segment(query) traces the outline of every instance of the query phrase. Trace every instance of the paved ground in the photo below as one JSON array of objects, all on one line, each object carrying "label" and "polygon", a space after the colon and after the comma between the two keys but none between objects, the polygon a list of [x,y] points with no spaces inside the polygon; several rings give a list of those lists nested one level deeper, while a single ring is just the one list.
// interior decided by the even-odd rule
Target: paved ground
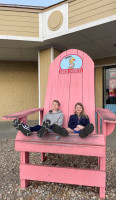
[{"label": "paved ground", "polygon": [[[0,123],[0,139],[15,139],[16,133],[17,135],[17,131],[13,126],[12,121],[3,121],[1,122]],[[29,121],[29,125],[32,126],[37,125],[38,121]]]},{"label": "paved ground", "polygon": [[[13,127],[12,122],[12,121],[8,121],[3,122],[0,122],[0,139],[15,139],[16,133],[17,135],[17,130]],[[116,127],[115,129],[111,135],[107,136],[107,147],[112,147],[110,148],[116,149]],[[38,123],[38,121],[30,121],[27,123],[31,126],[37,125]]]}]

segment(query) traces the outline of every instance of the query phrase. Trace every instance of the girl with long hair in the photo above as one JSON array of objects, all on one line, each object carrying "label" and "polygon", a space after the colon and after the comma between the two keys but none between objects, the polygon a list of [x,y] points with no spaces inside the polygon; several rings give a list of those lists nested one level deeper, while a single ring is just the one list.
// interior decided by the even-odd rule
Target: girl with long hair
[{"label": "girl with long hair", "polygon": [[79,102],[75,104],[75,114],[70,116],[70,119],[69,119],[67,131],[73,133],[78,133],[81,138],[83,138],[87,136],[94,131],[94,127],[93,124],[90,123],[89,117],[85,114],[84,109],[84,107],[82,103]]}]

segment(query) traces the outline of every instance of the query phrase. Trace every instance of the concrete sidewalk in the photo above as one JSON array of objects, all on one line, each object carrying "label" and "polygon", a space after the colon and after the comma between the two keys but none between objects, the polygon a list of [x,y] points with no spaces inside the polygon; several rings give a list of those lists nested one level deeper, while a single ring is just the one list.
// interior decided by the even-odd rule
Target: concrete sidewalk
[{"label": "concrete sidewalk", "polygon": [[[17,132],[17,131],[13,126],[12,121],[3,121],[5,122],[0,122],[0,140],[3,139],[15,139]],[[116,127],[115,129],[111,135],[107,136],[107,147],[112,147],[110,148],[116,149]],[[28,125],[33,126],[38,124],[38,121],[36,120],[32,121],[28,121]]]}]

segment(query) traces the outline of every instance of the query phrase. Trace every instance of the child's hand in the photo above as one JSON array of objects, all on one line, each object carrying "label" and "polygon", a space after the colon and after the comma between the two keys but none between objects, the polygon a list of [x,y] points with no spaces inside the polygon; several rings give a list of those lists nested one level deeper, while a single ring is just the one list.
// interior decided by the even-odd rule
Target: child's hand
[{"label": "child's hand", "polygon": [[76,129],[77,128],[80,130],[84,129],[85,127],[81,125],[77,125]]},{"label": "child's hand", "polygon": [[73,129],[76,131],[79,131],[82,130],[77,127]]}]

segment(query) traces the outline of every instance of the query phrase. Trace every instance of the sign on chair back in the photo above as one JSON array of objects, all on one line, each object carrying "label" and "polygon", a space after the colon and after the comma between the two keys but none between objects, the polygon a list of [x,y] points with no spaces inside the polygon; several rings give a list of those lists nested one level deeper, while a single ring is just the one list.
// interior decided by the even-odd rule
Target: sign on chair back
[{"label": "sign on chair back", "polygon": [[[106,170],[106,136],[110,134],[114,130],[116,121],[116,115],[107,109],[96,108],[98,119],[98,132],[96,133],[95,129],[93,133],[89,135],[85,138],[80,138],[78,134],[71,134],[67,137],[62,137],[58,140],[56,140],[56,133],[48,133],[41,138],[38,137],[36,133],[34,133],[28,137],[24,135],[19,131],[17,134],[15,141],[15,150],[21,152],[20,173],[21,187],[27,187],[29,184],[29,180],[34,180],[52,182],[72,184],[90,186],[95,186],[100,188],[99,193],[100,198],[105,199]],[[27,116],[36,112],[40,111],[41,122],[43,117],[51,108],[52,100],[59,100],[61,104],[61,109],[64,114],[64,126],[66,129],[68,122],[70,114],[74,114],[74,107],[77,102],[82,102],[85,109],[85,113],[89,116],[91,124],[92,122],[95,127],[95,108],[94,85],[94,64],[91,58],[85,53],[79,50],[71,49],[64,52],[57,57],[50,65],[47,88],[44,108],[39,108],[31,109],[27,111],[23,111],[19,113],[16,113],[2,117],[4,119],[10,119],[12,120],[16,118],[20,119],[23,122],[27,122]],[[29,152],[40,152],[42,161],[46,160],[45,159],[45,153],[64,154],[76,155],[89,156],[93,156],[98,157],[98,169],[93,169],[70,167],[59,166],[37,165],[31,164],[29,158]],[[100,118],[102,118],[102,132],[100,132]]]}]

